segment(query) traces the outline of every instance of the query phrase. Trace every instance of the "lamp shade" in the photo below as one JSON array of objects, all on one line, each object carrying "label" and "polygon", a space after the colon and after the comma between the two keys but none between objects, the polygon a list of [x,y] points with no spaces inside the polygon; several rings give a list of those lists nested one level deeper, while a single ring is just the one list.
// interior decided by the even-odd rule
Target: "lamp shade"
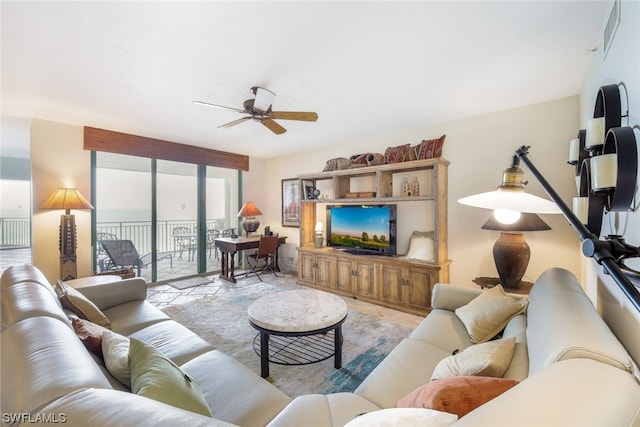
[{"label": "lamp shade", "polygon": [[240,217],[254,217],[260,215],[262,215],[262,213],[258,207],[252,202],[247,202],[243,204],[243,205],[237,216]]},{"label": "lamp shade", "polygon": [[58,188],[45,202],[42,207],[44,209],[65,209],[68,214],[70,209],[93,209],[93,207],[87,199],[75,188]]},{"label": "lamp shade", "polygon": [[494,210],[498,209],[541,214],[557,214],[561,213],[559,207],[554,203],[549,200],[527,193],[522,189],[507,189],[502,187],[497,190],[478,194],[465,197],[458,200],[459,203],[475,207]]},{"label": "lamp shade", "polygon": [[499,221],[492,215],[488,220],[481,228],[487,230],[494,230],[506,232],[519,232],[540,231],[549,230],[552,228],[537,215],[532,213],[523,213],[520,217],[518,221],[510,224],[504,224]]}]

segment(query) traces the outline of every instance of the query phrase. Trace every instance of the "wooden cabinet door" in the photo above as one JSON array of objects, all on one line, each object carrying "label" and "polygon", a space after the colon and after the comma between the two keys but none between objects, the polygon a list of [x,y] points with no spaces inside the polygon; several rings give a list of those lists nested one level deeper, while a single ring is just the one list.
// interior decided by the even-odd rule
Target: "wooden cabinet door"
[{"label": "wooden cabinet door", "polygon": [[402,266],[394,264],[380,264],[380,296],[382,300],[388,303],[396,305],[401,305],[403,302],[403,292],[404,274]]},{"label": "wooden cabinet door", "polygon": [[407,288],[405,304],[406,306],[414,309],[423,310],[428,309],[431,305],[431,290],[435,282],[437,274],[432,270],[423,269],[416,267],[408,267],[406,280],[408,284]]},{"label": "wooden cabinet door", "polygon": [[315,283],[315,274],[316,270],[315,265],[315,255],[310,253],[303,252],[299,252],[298,258],[299,258],[299,272],[298,280],[303,283],[314,285]]},{"label": "wooden cabinet door", "polygon": [[350,259],[341,258],[337,258],[336,263],[336,281],[335,285],[338,290],[348,293],[352,293],[353,291],[352,281],[353,275],[352,263]]},{"label": "wooden cabinet door", "polygon": [[352,268],[354,272],[353,292],[357,295],[363,296],[371,298],[376,298],[378,293],[376,287],[374,263],[370,261],[352,261]]},{"label": "wooden cabinet door", "polygon": [[333,265],[335,261],[335,257],[328,256],[322,255],[316,255],[315,260],[316,264],[316,268],[315,285],[327,288],[334,288],[333,271]]}]

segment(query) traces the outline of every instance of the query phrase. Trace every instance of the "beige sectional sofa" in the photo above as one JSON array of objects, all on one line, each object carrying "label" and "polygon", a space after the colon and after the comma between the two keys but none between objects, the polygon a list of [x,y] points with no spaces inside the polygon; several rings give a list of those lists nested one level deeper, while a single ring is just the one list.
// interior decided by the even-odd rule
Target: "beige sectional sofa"
[{"label": "beige sectional sofa", "polygon": [[[129,279],[114,283],[84,287],[79,290],[112,320],[112,331],[150,344],[161,351],[197,382],[214,418],[202,416],[132,393],[109,373],[100,360],[88,352],[76,336],[53,288],[35,267],[12,267],[2,275],[2,307],[1,364],[3,424],[59,423],[55,416],[63,416],[67,425],[118,426],[168,425],[311,426],[341,426],[358,419],[357,415],[393,408],[400,399],[428,382],[437,366],[454,352],[475,347],[455,310],[468,304],[480,294],[480,289],[444,284],[437,284],[433,292],[433,310],[408,338],[404,339],[353,393],[312,394],[291,399],[244,366],[169,318],[146,301],[146,283],[140,279]],[[518,426],[565,425],[640,426],[640,387],[633,373],[635,365],[626,351],[600,318],[574,277],[563,269],[550,269],[537,280],[530,294],[526,312],[513,317],[504,330],[502,338],[515,337],[515,349],[504,377],[517,380],[518,384],[459,419],[453,425],[494,426],[505,425]]]}]

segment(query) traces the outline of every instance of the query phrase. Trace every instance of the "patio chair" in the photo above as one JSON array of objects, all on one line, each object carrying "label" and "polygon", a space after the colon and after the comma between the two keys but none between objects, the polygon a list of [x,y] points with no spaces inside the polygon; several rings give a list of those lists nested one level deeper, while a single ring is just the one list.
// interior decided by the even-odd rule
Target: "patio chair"
[{"label": "patio chair", "polygon": [[[260,239],[258,249],[255,253],[247,255],[247,262],[251,269],[246,273],[246,277],[249,277],[252,272],[262,281],[260,274],[270,271],[277,277],[275,266],[275,259],[278,248],[278,235],[271,236],[261,236]],[[263,261],[264,265],[260,265],[260,261]]]},{"label": "patio chair", "polygon": [[187,250],[188,254],[188,261],[192,261],[192,251],[193,253],[193,258],[195,258],[196,246],[194,242],[196,235],[190,228],[181,226],[172,229],[172,235],[174,239],[174,255],[179,250],[178,259],[182,259],[183,250]]},{"label": "patio chair", "polygon": [[[104,240],[100,242],[109,259],[109,264],[112,269],[122,269],[135,268],[139,277],[141,274],[141,269],[147,266],[151,261],[151,253],[140,256],[135,246],[131,240]],[[173,268],[172,255],[169,253],[158,254],[158,260],[162,259],[169,258]]]},{"label": "patio chair", "polygon": [[100,271],[104,271],[111,270],[115,268],[112,264],[103,247],[100,243],[105,240],[118,240],[118,238],[115,234],[104,232],[97,232],[97,251],[96,258],[97,256],[97,261]]}]

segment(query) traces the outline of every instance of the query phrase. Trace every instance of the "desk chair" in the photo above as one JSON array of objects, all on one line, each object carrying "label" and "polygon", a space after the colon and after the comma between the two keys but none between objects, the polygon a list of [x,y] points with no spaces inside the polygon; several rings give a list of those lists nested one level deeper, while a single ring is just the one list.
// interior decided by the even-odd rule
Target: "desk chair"
[{"label": "desk chair", "polygon": [[[270,270],[277,278],[275,266],[275,259],[278,246],[278,235],[273,236],[261,236],[258,249],[255,253],[247,255],[247,261],[251,269],[247,272],[246,277],[253,273],[262,281],[260,274]],[[264,265],[260,266],[260,260],[264,261]]]}]

